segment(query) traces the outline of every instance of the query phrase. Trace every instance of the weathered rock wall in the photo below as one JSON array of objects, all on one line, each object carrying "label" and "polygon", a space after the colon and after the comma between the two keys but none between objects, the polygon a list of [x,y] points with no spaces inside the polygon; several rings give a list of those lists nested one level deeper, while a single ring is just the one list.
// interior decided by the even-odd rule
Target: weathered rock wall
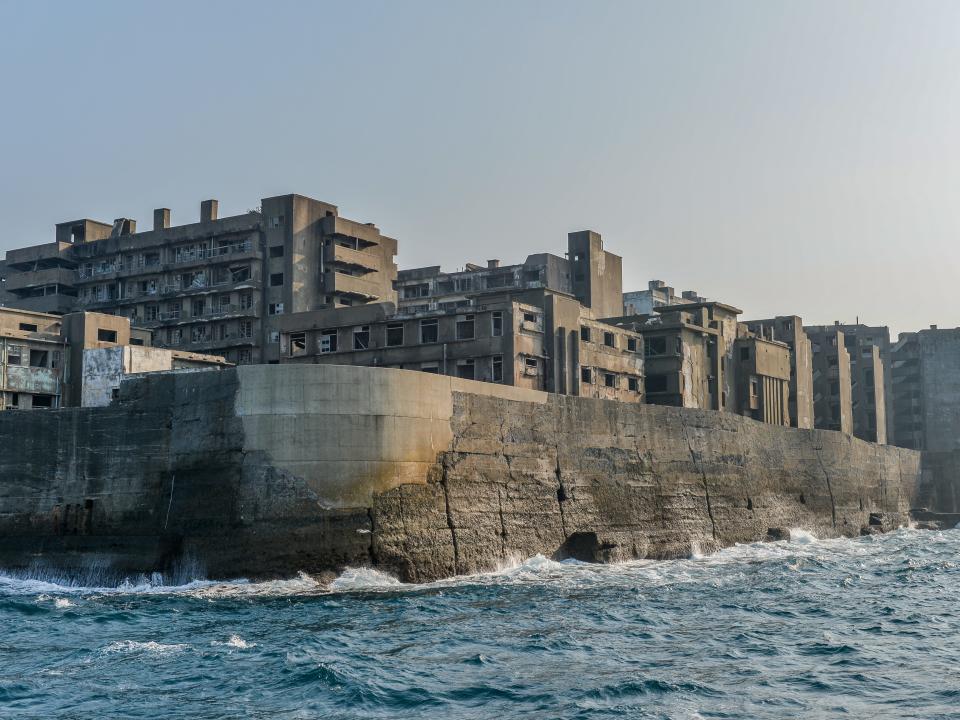
[{"label": "weathered rock wall", "polygon": [[728,414],[552,396],[547,404],[535,405],[456,394],[452,449],[443,455],[441,476],[428,485],[399,487],[375,498],[373,555],[378,563],[408,578],[420,580],[480,570],[506,560],[536,553],[567,555],[589,560],[677,557],[785,534],[791,528],[804,528],[820,536],[857,535],[873,521],[888,528],[906,521],[919,473],[919,453],[867,443],[839,433],[775,427]]},{"label": "weathered rock wall", "polygon": [[492,567],[507,559],[541,553],[604,560],[685,555],[800,527],[821,535],[858,534],[876,512],[887,526],[904,520],[919,477],[919,453],[866,443],[836,433],[773,427],[731,415],[555,396],[406,371],[325,366],[259,366],[219,371],[158,374],[123,383],[120,402],[105,408],[0,413],[0,567],[97,565],[121,573],[169,569],[185,557],[201,564],[210,577],[286,575],[337,569],[346,565],[377,564],[407,579],[422,580]]}]

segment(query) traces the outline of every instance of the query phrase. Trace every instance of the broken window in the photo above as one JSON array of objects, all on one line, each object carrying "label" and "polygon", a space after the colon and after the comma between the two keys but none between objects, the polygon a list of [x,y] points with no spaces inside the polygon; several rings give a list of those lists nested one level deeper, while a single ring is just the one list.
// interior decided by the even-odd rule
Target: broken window
[{"label": "broken window", "polygon": [[466,292],[472,289],[472,277],[465,277],[463,278],[458,278],[454,281],[456,292]]},{"label": "broken window", "polygon": [[536,324],[537,322],[537,318],[536,314],[528,312],[523,312],[523,320],[524,322]]},{"label": "broken window", "polygon": [[336,352],[338,348],[337,335],[337,330],[333,329],[321,331],[321,334],[319,340],[319,351],[322,353],[327,353]]},{"label": "broken window", "polygon": [[639,381],[637,377],[628,377],[628,390],[632,392],[639,392]]},{"label": "broken window", "polygon": [[388,323],[386,327],[386,346],[399,346],[404,344],[404,326],[402,322],[396,323]]},{"label": "broken window", "polygon": [[585,367],[581,367],[581,382],[587,384],[592,383],[592,372],[591,368]]},{"label": "broken window", "polygon": [[231,280],[231,282],[236,283],[250,280],[251,276],[250,270],[250,266],[246,265],[242,266],[232,267],[229,269]]},{"label": "broken window", "polygon": [[491,275],[486,278],[486,287],[489,289],[512,286],[515,281],[514,275],[511,273],[503,273],[501,274]]},{"label": "broken window", "polygon": [[199,317],[204,314],[205,304],[205,299],[194,299],[191,304],[191,315],[194,317]]},{"label": "broken window", "polygon": [[239,324],[239,337],[244,338],[252,338],[252,321],[241,321]]},{"label": "broken window", "polygon": [[462,319],[458,319],[456,323],[456,336],[458,340],[473,339],[475,336],[475,328],[474,315],[465,315]]},{"label": "broken window", "polygon": [[475,379],[475,361],[472,359],[469,359],[458,362],[457,367],[457,376],[464,379]]},{"label": "broken window", "polygon": [[758,397],[759,393],[759,384],[757,378],[751,378],[750,383],[750,393],[751,397]]},{"label": "broken window", "polygon": [[30,350],[29,357],[29,363],[31,367],[39,367],[43,368],[48,366],[48,352],[44,350]]},{"label": "broken window", "polygon": [[610,332],[604,332],[604,345],[612,348],[616,347],[615,338],[614,333]]},{"label": "broken window", "polygon": [[272,303],[268,305],[268,315],[279,315],[283,314],[284,310],[284,303]]},{"label": "broken window", "polygon": [[283,257],[284,253],[284,245],[277,245],[269,247],[269,257],[274,258],[278,258]]},{"label": "broken window", "polygon": [[250,349],[241,349],[238,351],[237,360],[238,364],[249,364],[251,361],[251,353]]},{"label": "broken window", "polygon": [[524,365],[524,374],[529,375],[539,375],[539,362],[537,358],[525,358]]},{"label": "broken window", "polygon": [[62,366],[62,351],[57,350],[52,352],[51,365],[51,369],[60,369]]},{"label": "broken window", "polygon": [[660,337],[656,337],[652,338],[645,338],[644,343],[644,350],[645,356],[649,356],[662,355],[666,354],[666,338]]},{"label": "broken window", "polygon": [[278,228],[283,226],[285,221],[284,215],[277,215],[271,217],[269,223],[269,228]]},{"label": "broken window", "polygon": [[417,285],[403,287],[403,295],[404,299],[423,297],[429,296],[429,284],[419,284]]},{"label": "broken window", "polygon": [[586,326],[580,326],[580,333],[581,341],[586,342],[590,342],[591,338],[591,329]]},{"label": "broken window", "polygon": [[275,273],[270,275],[270,286],[275,287],[282,286],[284,282],[284,278],[283,273]]},{"label": "broken window", "polygon": [[627,338],[627,350],[630,352],[637,352],[637,342],[636,338]]},{"label": "broken window", "polygon": [[616,381],[616,375],[612,373],[604,373],[604,383],[605,387],[611,388],[615,388],[617,384]]},{"label": "broken window", "polygon": [[492,313],[491,321],[492,323],[491,334],[496,337],[503,335],[503,313],[500,311],[496,311]]},{"label": "broken window", "polygon": [[253,298],[252,293],[244,293],[240,295],[240,308],[244,310],[252,308],[253,302]]},{"label": "broken window", "polygon": [[146,266],[152,266],[160,264],[160,252],[150,252],[148,253],[144,253],[143,258],[143,264]]},{"label": "broken window", "polygon": [[37,332],[38,328],[37,324],[23,323],[19,323],[19,329],[23,331],[32,332]]},{"label": "broken window", "polygon": [[492,380],[495,382],[503,382],[503,359],[502,355],[497,355],[492,357]]},{"label": "broken window", "polygon": [[38,395],[33,395],[32,402],[32,407],[37,408],[50,408],[54,407],[54,396],[50,395]]},{"label": "broken window", "polygon": [[[158,306],[154,304],[144,306],[144,315],[145,321],[156,321],[158,318]],[[176,316],[179,317],[179,308]]]},{"label": "broken window", "polygon": [[438,319],[427,319],[420,321],[420,343],[433,343],[438,341]]},{"label": "broken window", "polygon": [[750,358],[750,347],[740,347],[740,361],[748,361]]},{"label": "broken window", "polygon": [[353,329],[353,350],[367,350],[370,346],[370,333],[369,326],[360,326]]},{"label": "broken window", "polygon": [[306,332],[297,332],[295,333],[291,333],[289,337],[290,341],[290,354],[293,355],[305,353],[306,349]]},{"label": "broken window", "polygon": [[98,328],[97,334],[99,342],[104,342],[117,343],[117,333],[115,330],[111,330],[102,328]]}]

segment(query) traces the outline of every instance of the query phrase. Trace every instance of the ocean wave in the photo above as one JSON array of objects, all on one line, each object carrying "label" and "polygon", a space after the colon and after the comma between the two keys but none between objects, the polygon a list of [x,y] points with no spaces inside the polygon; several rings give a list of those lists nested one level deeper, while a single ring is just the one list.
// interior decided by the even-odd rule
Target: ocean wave
[{"label": "ocean wave", "polygon": [[141,641],[126,640],[122,641],[113,642],[101,649],[101,654],[107,655],[116,654],[131,654],[140,653],[160,655],[165,655],[179,653],[189,649],[191,647],[187,644],[169,644],[159,643],[155,641]]}]

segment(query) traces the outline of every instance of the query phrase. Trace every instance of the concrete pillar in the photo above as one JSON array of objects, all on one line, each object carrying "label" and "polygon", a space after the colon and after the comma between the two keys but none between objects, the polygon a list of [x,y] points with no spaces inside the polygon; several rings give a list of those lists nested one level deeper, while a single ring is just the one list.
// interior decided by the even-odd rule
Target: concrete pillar
[{"label": "concrete pillar", "polygon": [[162,230],[170,227],[170,209],[164,208],[154,209],[153,224],[153,230]]},{"label": "concrete pillar", "polygon": [[206,200],[201,202],[201,222],[208,222],[217,220],[218,216],[218,201],[214,199]]}]

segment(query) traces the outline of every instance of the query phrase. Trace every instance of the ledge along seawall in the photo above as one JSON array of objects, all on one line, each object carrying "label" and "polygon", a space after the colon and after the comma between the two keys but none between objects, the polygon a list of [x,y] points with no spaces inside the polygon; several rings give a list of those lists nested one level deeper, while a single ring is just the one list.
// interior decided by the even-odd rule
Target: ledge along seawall
[{"label": "ledge along seawall", "polygon": [[114,575],[175,569],[179,562],[199,563],[208,577],[273,577],[338,570],[346,566],[372,565],[411,582],[485,570],[535,554],[595,561],[682,557],[736,543],[785,537],[791,528],[803,528],[821,537],[877,532],[905,524],[915,499],[932,495],[921,488],[921,456],[914,451],[868,443],[834,432],[775,427],[731,414],[577,398],[403,370],[321,365],[262,365],[211,371],[158,373],[125,380],[118,400],[106,408],[0,412],[0,568],[88,572],[92,567]]}]

